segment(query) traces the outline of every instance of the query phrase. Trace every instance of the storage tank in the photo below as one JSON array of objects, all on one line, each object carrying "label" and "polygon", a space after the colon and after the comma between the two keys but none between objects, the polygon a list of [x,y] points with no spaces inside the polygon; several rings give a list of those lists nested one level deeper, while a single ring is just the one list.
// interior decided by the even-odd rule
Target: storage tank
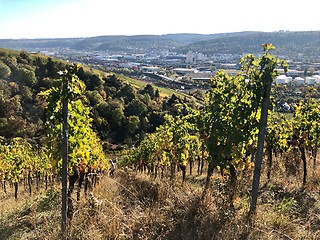
[{"label": "storage tank", "polygon": [[306,81],[305,81],[307,85],[309,85],[313,86],[315,83],[315,78],[313,77],[306,77]]},{"label": "storage tank", "polygon": [[277,85],[278,84],[285,84],[286,82],[286,78],[288,78],[284,75],[281,75],[277,77],[275,81]]},{"label": "storage tank", "polygon": [[298,86],[304,85],[305,84],[305,80],[304,79],[300,77],[296,77],[294,80],[295,84]]},{"label": "storage tank", "polygon": [[311,76],[315,78],[315,82],[316,84],[320,84],[320,75],[313,75],[315,76]]},{"label": "storage tank", "polygon": [[286,77],[285,82],[286,84],[292,82],[293,78],[291,77]]}]

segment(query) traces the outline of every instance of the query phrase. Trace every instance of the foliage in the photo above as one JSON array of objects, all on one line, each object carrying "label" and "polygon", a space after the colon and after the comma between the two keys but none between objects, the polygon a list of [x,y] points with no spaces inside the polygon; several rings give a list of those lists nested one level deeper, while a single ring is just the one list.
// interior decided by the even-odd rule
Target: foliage
[{"label": "foliage", "polygon": [[3,180],[10,181],[14,183],[19,183],[23,179],[29,177],[34,177],[38,172],[44,175],[42,176],[52,175],[53,173],[52,159],[50,158],[46,148],[38,146],[34,146],[26,140],[21,138],[13,138],[12,140],[8,141],[0,138],[0,180],[3,181]]},{"label": "foliage", "polygon": [[[78,68],[76,73],[86,86],[83,94],[87,97],[89,104],[91,108],[90,112],[92,119],[93,128],[102,140],[120,144],[128,141],[137,144],[145,132],[153,132],[159,125],[163,123],[165,114],[172,114],[171,109],[171,103],[166,104],[169,98],[174,92],[170,90],[159,89],[157,98],[152,99],[156,93],[152,86],[147,86],[145,82],[140,81],[137,86],[138,80],[135,80],[111,73],[105,73],[83,66]],[[0,51],[0,68],[2,72],[2,78],[0,75],[0,135],[7,138],[18,137],[40,137],[42,146],[45,140],[43,125],[45,108],[45,104],[37,94],[41,91],[46,91],[55,85],[54,80],[60,77],[58,73],[59,69],[65,69],[66,63],[56,59],[36,54],[31,54],[24,51],[20,52],[2,49]],[[133,116],[139,117],[140,124],[138,129],[134,131],[127,131]],[[162,109],[162,105],[166,105],[166,109]],[[137,107],[131,110],[131,106]],[[116,104],[116,108],[112,107]]]},{"label": "foliage", "polygon": [[251,54],[247,55],[241,59],[241,72],[236,76],[230,76],[223,71],[218,72],[216,76],[211,81],[212,86],[205,99],[206,105],[202,117],[201,128],[205,137],[208,150],[211,158],[209,161],[215,166],[226,168],[234,160],[237,165],[246,152],[248,146],[252,146],[257,139],[258,129],[258,125],[260,118],[260,107],[264,95],[264,91],[266,83],[265,76],[269,74],[274,78],[278,72],[271,72],[279,62],[267,52],[273,47],[266,45],[264,55],[257,59]]},{"label": "foliage", "polygon": [[196,124],[196,119],[199,113],[199,112],[188,107],[187,105],[178,103],[176,106],[179,114],[174,117],[170,115],[166,115],[164,124],[158,127],[155,132],[147,134],[138,147],[133,149],[129,155],[122,160],[122,165],[133,165],[140,169],[145,166],[147,166],[154,171],[155,177],[157,176],[158,169],[162,169],[162,174],[164,169],[169,166],[171,167],[171,177],[175,179],[175,166],[180,167],[184,173],[183,178],[183,182],[185,178],[186,167],[189,162],[192,163],[201,155],[200,146],[200,142]]},{"label": "foliage", "polygon": [[288,140],[290,139],[291,135],[291,127],[292,123],[282,114],[272,112],[268,118],[267,131],[265,140],[266,144],[266,146],[268,146],[275,152],[282,152],[288,150],[289,146]]},{"label": "foliage", "polygon": [[296,134],[301,137],[304,132],[308,135],[308,138],[306,139],[307,143],[306,143],[311,149],[315,149],[319,145],[320,127],[320,104],[319,99],[317,99],[310,97],[308,97],[303,100],[301,100],[299,104],[295,107],[294,117],[296,129]]},{"label": "foliage", "polygon": [[[47,102],[46,111],[46,120],[45,124],[47,132],[48,142],[49,148],[53,157],[60,162],[57,164],[61,166],[61,151],[59,151],[61,144],[61,136],[63,119],[62,118],[62,101],[68,101],[68,109],[69,113],[68,126],[68,151],[69,159],[68,164],[70,172],[81,164],[82,164],[91,168],[106,169],[108,165],[102,149],[102,147],[96,134],[91,127],[92,119],[90,116],[90,108],[84,104],[86,100],[83,95],[84,94],[85,86],[83,82],[77,77],[76,73],[78,68],[75,64],[63,72],[61,72],[61,78],[55,80],[52,87],[48,90],[41,92],[40,95],[44,97]],[[68,87],[64,91],[63,85],[63,81],[67,81]]]}]

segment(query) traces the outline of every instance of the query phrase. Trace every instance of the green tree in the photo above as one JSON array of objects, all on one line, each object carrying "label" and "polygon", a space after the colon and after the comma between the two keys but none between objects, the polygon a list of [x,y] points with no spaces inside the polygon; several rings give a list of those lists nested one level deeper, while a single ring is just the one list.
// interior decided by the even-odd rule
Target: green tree
[{"label": "green tree", "polygon": [[128,104],[125,110],[126,117],[127,116],[129,116],[133,115],[141,117],[144,116],[147,112],[147,107],[143,102],[136,98]]},{"label": "green tree", "polygon": [[156,98],[155,97],[155,92],[153,86],[151,84],[147,84],[143,90],[142,89],[141,94],[149,94],[149,95],[151,98],[152,99]]},{"label": "green tree", "polygon": [[18,77],[17,81],[22,84],[24,84],[30,87],[31,87],[36,84],[37,80],[35,74],[36,73],[32,70],[27,69],[23,67],[21,68],[19,68]]},{"label": "green tree", "polygon": [[126,131],[126,132],[129,136],[133,136],[134,133],[139,129],[140,125],[140,120],[138,116],[131,115],[133,116],[129,116],[126,121],[126,127],[125,125]]},{"label": "green tree", "polygon": [[0,62],[0,79],[8,79],[11,74],[11,70],[10,67],[9,67],[4,63],[1,61]]},{"label": "green tree", "polygon": [[268,165],[267,178],[269,181],[271,178],[271,173],[273,165],[273,154],[277,154],[281,152],[285,152],[288,148],[289,147],[288,140],[290,138],[291,134],[290,122],[282,115],[278,113],[271,113],[269,117],[268,116],[268,121],[265,139],[265,144],[268,161]]},{"label": "green tree", "polygon": [[124,107],[122,102],[116,99],[113,100],[109,101],[106,109],[107,113],[104,113],[108,115],[107,116],[108,122],[112,123],[112,125],[116,128],[122,126],[123,121],[125,117],[124,111]]},{"label": "green tree", "polygon": [[116,98],[123,98],[125,103],[126,104],[130,103],[134,98],[135,100],[136,95],[136,91],[134,89],[130,84],[127,83],[123,85],[118,93],[116,94],[115,95]]},{"label": "green tree", "polygon": [[86,91],[86,95],[90,103],[90,105],[96,108],[97,107],[101,104],[104,103],[104,100],[100,94],[97,90],[93,90],[95,91]]},{"label": "green tree", "polygon": [[159,99],[160,97],[159,89],[157,88],[155,92],[155,99]]}]

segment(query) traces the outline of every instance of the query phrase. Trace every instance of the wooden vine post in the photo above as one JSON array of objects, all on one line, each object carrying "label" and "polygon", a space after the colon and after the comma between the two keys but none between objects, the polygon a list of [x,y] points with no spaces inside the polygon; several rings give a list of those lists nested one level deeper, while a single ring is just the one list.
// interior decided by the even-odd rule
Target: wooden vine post
[{"label": "wooden vine post", "polygon": [[53,82],[53,86],[49,89],[41,92],[40,94],[47,103],[46,110],[46,120],[45,125],[48,137],[48,147],[50,154],[55,160],[55,167],[61,172],[62,182],[61,238],[66,240],[68,233],[68,218],[72,219],[72,200],[70,196],[72,192],[73,186],[69,180],[69,190],[68,187],[68,177],[74,175],[74,170],[81,164],[88,167],[99,170],[103,170],[108,168],[108,163],[103,151],[100,140],[91,127],[92,119],[90,116],[90,108],[84,104],[85,98],[84,94],[85,88],[85,84],[77,77],[78,66],[74,64],[67,67],[65,71],[60,71],[60,77]]},{"label": "wooden vine post", "polygon": [[254,173],[252,185],[251,200],[250,211],[250,215],[256,213],[256,208],[258,196],[260,180],[261,172],[261,168],[263,156],[264,142],[266,132],[268,112],[270,101],[271,86],[273,81],[279,74],[276,68],[279,64],[283,67],[285,72],[287,72],[288,66],[286,62],[277,58],[269,53],[270,50],[274,50],[276,48],[271,44],[263,44],[264,50],[263,56],[259,58],[257,63],[255,65],[260,67],[255,69],[254,73],[252,77],[261,81],[262,91],[261,90],[262,97],[261,110],[261,114],[259,127],[258,142],[256,154],[255,158]]},{"label": "wooden vine post", "polygon": [[[62,210],[61,215],[62,213],[61,231],[62,235],[62,239],[67,239],[67,187],[68,165],[68,101],[67,94],[65,94],[62,100],[63,100],[62,105],[63,124],[62,129],[62,162]],[[65,74],[63,76],[63,92],[66,93],[68,90],[68,80]]]}]

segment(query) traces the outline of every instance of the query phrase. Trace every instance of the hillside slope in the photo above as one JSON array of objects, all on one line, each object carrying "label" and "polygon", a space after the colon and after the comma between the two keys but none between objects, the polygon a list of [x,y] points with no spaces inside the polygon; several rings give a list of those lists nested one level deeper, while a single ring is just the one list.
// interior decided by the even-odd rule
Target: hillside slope
[{"label": "hillside slope", "polygon": [[[157,89],[145,82],[131,79],[108,72],[108,73],[88,68],[84,66],[79,68],[77,75],[85,83],[86,87],[85,95],[86,99],[86,104],[90,106],[93,119],[93,127],[103,141],[119,144],[126,144],[130,146],[137,143],[146,133],[154,131],[156,127],[163,123],[165,114],[172,114],[176,111],[173,104],[184,101],[173,95],[174,91],[169,91],[162,88]],[[5,49],[0,49],[0,136],[7,138],[17,137],[30,138],[40,138],[44,137],[44,128],[43,124],[45,120],[44,112],[45,108],[45,104],[39,96],[40,92],[51,87],[54,80],[59,78],[58,71],[64,69],[68,63],[57,59],[53,59],[42,55],[33,54],[23,51],[19,52]]]}]

